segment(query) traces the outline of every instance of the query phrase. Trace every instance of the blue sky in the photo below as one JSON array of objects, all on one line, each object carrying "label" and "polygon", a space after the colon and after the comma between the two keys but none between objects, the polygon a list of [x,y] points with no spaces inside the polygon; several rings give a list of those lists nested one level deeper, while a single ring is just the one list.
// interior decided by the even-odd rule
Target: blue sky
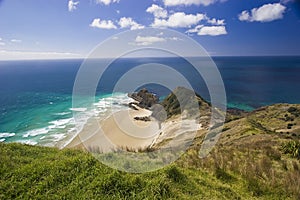
[{"label": "blue sky", "polygon": [[255,55],[300,55],[300,12],[297,3],[292,0],[273,1],[261,0],[70,0],[0,0],[0,60],[8,59],[69,58],[85,57],[96,45],[115,34],[128,30],[142,29],[147,27],[168,28],[181,32],[191,37],[204,47],[212,55],[240,56]]}]

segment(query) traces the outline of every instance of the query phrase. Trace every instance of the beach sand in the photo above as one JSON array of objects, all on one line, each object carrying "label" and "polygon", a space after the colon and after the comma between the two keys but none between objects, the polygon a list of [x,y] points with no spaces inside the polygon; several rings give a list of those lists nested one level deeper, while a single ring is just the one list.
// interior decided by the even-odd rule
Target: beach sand
[{"label": "beach sand", "polygon": [[159,128],[158,122],[152,118],[150,122],[146,122],[133,119],[136,117],[142,117],[151,115],[151,111],[144,109],[139,108],[138,110],[130,110],[120,111],[113,114],[107,118],[101,121],[101,120],[95,118],[91,118],[84,127],[82,131],[68,144],[67,143],[66,148],[76,148],[85,149],[91,151],[109,152],[116,149],[121,148],[127,148],[133,150],[144,149],[151,145],[161,132]]}]

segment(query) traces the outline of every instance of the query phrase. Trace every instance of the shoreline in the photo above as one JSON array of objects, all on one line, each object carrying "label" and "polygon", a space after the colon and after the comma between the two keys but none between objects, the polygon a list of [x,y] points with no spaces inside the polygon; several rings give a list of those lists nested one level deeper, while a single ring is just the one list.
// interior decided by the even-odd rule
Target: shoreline
[{"label": "shoreline", "polygon": [[86,124],[80,132],[62,148],[77,148],[86,150],[91,151],[104,152],[108,152],[119,149],[123,148],[133,150],[144,149],[150,146],[156,138],[160,133],[161,131],[159,128],[158,122],[153,118],[151,118],[151,121],[145,121],[135,120],[136,117],[141,117],[150,116],[152,112],[146,109],[138,108],[138,110],[130,109],[116,112],[111,115],[105,119],[101,120],[94,118],[89,119]]}]

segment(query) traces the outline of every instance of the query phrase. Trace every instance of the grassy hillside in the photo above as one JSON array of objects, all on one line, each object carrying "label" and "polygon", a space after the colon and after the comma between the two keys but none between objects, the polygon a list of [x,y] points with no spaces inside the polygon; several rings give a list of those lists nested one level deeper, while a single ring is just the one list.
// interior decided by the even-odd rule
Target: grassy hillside
[{"label": "grassy hillside", "polygon": [[0,144],[1,157],[0,186],[0,199],[26,199],[30,198],[43,199],[130,199],[192,199],[230,199],[251,198],[252,194],[248,191],[246,181],[237,176],[230,176],[231,182],[226,181],[212,173],[200,169],[192,168],[184,168],[176,164],[155,172],[144,174],[127,174],[113,170],[103,165],[92,157],[91,155],[80,151],[72,150],[59,150],[51,148],[24,145],[20,144]]},{"label": "grassy hillside", "polygon": [[[221,172],[240,175],[243,179],[247,181],[249,189],[254,196],[261,197],[267,194],[276,193],[274,199],[278,198],[282,199],[286,195],[295,199],[300,199],[300,161],[300,131],[299,127],[300,123],[300,105],[280,104],[264,107],[252,112],[241,118],[233,118],[224,125],[222,135],[217,145],[207,158],[201,160],[194,163],[190,163],[185,166],[193,165],[203,169],[217,173]],[[193,160],[191,155],[198,153],[198,147],[201,143],[201,136],[196,140],[193,146],[181,161],[184,165],[184,160]]]},{"label": "grassy hillside", "polygon": [[171,165],[154,172],[142,174],[130,174],[111,169],[100,163],[90,154],[77,150],[60,150],[53,148],[15,144],[8,144],[0,143],[0,199],[300,199],[300,165],[299,161],[300,155],[300,105],[280,104],[262,108],[250,113],[232,113],[223,127],[223,133],[214,150],[205,159],[199,159],[198,153],[205,134],[207,130],[200,130],[194,142],[187,152]]},{"label": "grassy hillside", "polygon": [[208,115],[210,115],[210,103],[209,103],[203,99],[200,95],[196,94],[195,93],[194,91],[187,89],[183,87],[177,87],[174,91],[167,96],[161,103],[164,108],[165,109],[169,118],[175,115],[181,114],[182,110],[187,110],[191,116],[196,113],[192,113],[197,111],[198,110],[194,110],[195,106],[199,106],[199,110],[201,114]]}]

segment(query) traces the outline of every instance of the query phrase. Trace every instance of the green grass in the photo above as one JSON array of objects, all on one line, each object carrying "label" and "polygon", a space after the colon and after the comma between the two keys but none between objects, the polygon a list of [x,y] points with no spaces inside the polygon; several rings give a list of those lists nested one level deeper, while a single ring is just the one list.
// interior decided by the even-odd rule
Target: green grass
[{"label": "green grass", "polygon": [[[209,170],[195,165],[205,161],[198,158],[189,151],[177,162],[160,170],[153,172],[141,174],[130,174],[112,169],[102,164],[91,155],[82,151],[74,150],[60,150],[53,148],[15,144],[6,144],[0,143],[0,199],[285,199],[289,196],[283,196],[270,188],[264,189],[261,183],[254,179],[250,181],[243,176],[236,173],[230,172],[221,167],[217,168],[213,164]],[[184,166],[188,160],[195,163],[188,166]]]}]

